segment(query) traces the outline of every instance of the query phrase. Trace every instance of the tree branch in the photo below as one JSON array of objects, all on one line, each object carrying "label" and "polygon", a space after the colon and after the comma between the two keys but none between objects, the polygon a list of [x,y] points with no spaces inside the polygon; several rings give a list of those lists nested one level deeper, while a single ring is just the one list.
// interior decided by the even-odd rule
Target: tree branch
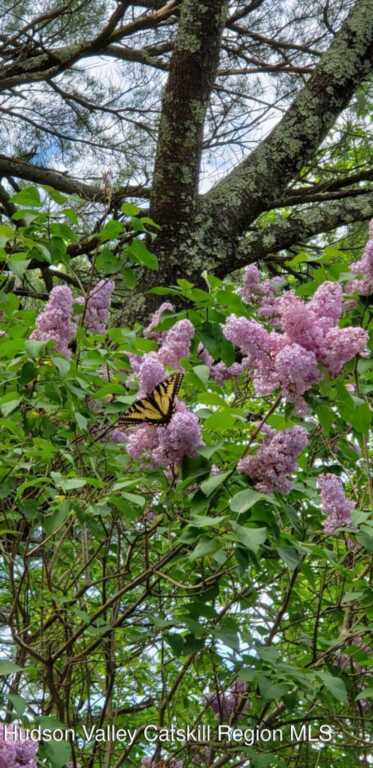
[{"label": "tree branch", "polygon": [[[0,175],[9,178],[10,176],[27,180],[39,184],[51,186],[58,190],[67,194],[76,194],[85,199],[100,202],[107,203],[107,194],[103,187],[90,185],[68,176],[63,173],[39,166],[31,164],[15,158],[0,154]],[[145,188],[140,185],[128,185],[115,191],[113,197],[117,201],[128,196],[141,197],[146,197],[148,193]]]},{"label": "tree branch", "polygon": [[[349,198],[336,202],[329,202],[322,205],[314,205],[292,214],[286,219],[279,221],[264,229],[247,234],[240,242],[236,250],[235,264],[231,264],[231,270],[240,268],[249,263],[263,259],[276,252],[306,241],[319,233],[331,231],[337,227],[357,221],[369,220],[373,215],[373,192],[369,191],[365,196],[354,198]],[[217,274],[226,274],[226,264],[217,270]]]},{"label": "tree branch", "polygon": [[248,158],[241,163],[205,196],[202,217],[210,216],[212,228],[215,234],[218,226],[223,237],[239,235],[269,204],[279,198],[291,180],[296,177],[304,163],[310,158],[323,140],[339,115],[348,104],[355,90],[371,70],[373,58],[373,17],[371,0],[357,0],[329,49],[324,54],[309,81],[299,94],[288,111],[271,133]]}]

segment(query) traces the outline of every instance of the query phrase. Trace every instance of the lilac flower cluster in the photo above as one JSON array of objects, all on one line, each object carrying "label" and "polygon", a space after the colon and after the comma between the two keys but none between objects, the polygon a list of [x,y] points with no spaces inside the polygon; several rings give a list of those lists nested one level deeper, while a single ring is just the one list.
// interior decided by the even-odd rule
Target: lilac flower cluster
[{"label": "lilac flower cluster", "polygon": [[48,302],[43,310],[38,316],[36,322],[36,326],[30,337],[32,339],[42,341],[48,341],[53,340],[57,351],[62,355],[66,357],[71,357],[71,352],[68,347],[69,344],[75,336],[76,330],[76,325],[72,318],[73,297],[70,288],[66,286],[57,286],[51,290]]},{"label": "lilac flower cluster", "polygon": [[83,323],[86,328],[92,332],[101,334],[105,332],[110,308],[112,295],[115,285],[112,280],[100,280],[94,288],[90,292],[85,302],[82,298],[79,299],[80,303],[85,303],[85,309],[83,317]]},{"label": "lilac flower cluster", "polygon": [[351,512],[355,507],[355,503],[347,499],[344,493],[342,480],[334,474],[327,473],[322,475],[318,479],[318,484],[320,492],[322,508],[327,517],[324,523],[324,528],[325,532],[333,534],[339,528],[352,525]]},{"label": "lilac flower cluster", "polygon": [[284,282],[283,277],[277,277],[263,281],[259,271],[255,264],[251,264],[244,269],[243,285],[240,291],[240,295],[245,303],[259,305],[258,313],[262,318],[270,319],[276,315],[276,300],[278,293]]},{"label": "lilac flower cluster", "polygon": [[[149,424],[145,424],[126,433],[119,430],[114,430],[111,435],[117,443],[126,441],[128,452],[132,458],[139,459],[145,453],[154,466],[165,467],[181,463],[184,457],[188,456],[193,457],[202,443],[201,430],[197,416],[187,409],[183,402],[176,399],[174,412],[168,424],[160,427]],[[194,327],[188,319],[179,320],[169,331],[162,335],[160,349],[156,352],[152,352],[142,356],[131,356],[130,360],[133,371],[138,376],[140,384],[139,397],[148,395],[162,381],[167,377],[166,365],[180,370],[182,358],[189,354],[192,340],[194,335]],[[153,317],[147,331],[149,336],[158,323],[160,316],[167,309],[174,308],[169,304],[163,304],[158,312]]]},{"label": "lilac flower cluster", "polygon": [[206,702],[213,710],[217,714],[224,720],[229,720],[232,714],[240,712],[241,714],[247,711],[249,704],[246,699],[247,695],[247,685],[244,681],[236,680],[230,688],[220,693],[208,693],[205,697]]},{"label": "lilac flower cluster", "polygon": [[361,275],[360,279],[356,279],[350,282],[347,287],[347,291],[350,293],[355,292],[361,295],[369,295],[373,293],[373,219],[369,223],[369,237],[362,258],[351,265],[351,270],[354,274]]},{"label": "lilac flower cluster", "polygon": [[162,341],[162,345],[158,351],[158,356],[163,365],[168,365],[175,369],[181,369],[181,360],[189,354],[195,330],[191,322],[187,318],[177,322],[166,334]]},{"label": "lilac flower cluster", "polygon": [[140,458],[144,453],[148,455],[153,465],[158,466],[166,466],[181,463],[185,456],[194,456],[202,442],[200,425],[197,416],[187,409],[183,401],[177,401],[174,413],[169,423],[163,427],[157,427],[147,424],[138,428],[127,436],[127,449],[129,454],[136,459]]},{"label": "lilac flower cluster", "polygon": [[367,354],[366,346],[368,339],[367,331],[359,327],[338,328],[338,322],[342,313],[342,289],[337,283],[325,282],[319,287],[310,301],[306,303],[290,292],[281,297],[273,299],[272,319],[278,330],[270,332],[263,326],[255,321],[233,315],[229,316],[223,328],[224,336],[239,348],[246,357],[243,362],[243,367],[248,367],[252,375],[256,392],[261,395],[269,394],[280,387],[284,397],[295,405],[297,412],[301,414],[307,410],[303,396],[314,384],[319,382],[325,367],[331,376],[338,375],[346,363],[358,354]]},{"label": "lilac flower cluster", "polygon": [[[68,345],[75,338],[77,325],[73,319],[73,297],[69,286],[56,286],[51,292],[47,303],[43,311],[38,315],[35,328],[31,335],[30,339],[45,341],[54,340],[57,352],[66,357],[71,357],[71,352]],[[110,280],[101,280],[90,292],[86,301],[81,297],[76,298],[76,303],[86,304],[84,316],[84,326],[93,332],[102,334],[105,330],[114,286],[114,282]]]},{"label": "lilac flower cluster", "polygon": [[238,470],[249,476],[254,483],[257,490],[266,493],[276,491],[287,494],[291,488],[291,476],[296,468],[298,456],[306,446],[308,442],[308,435],[304,428],[298,426],[277,432],[269,433],[255,455],[248,455],[242,458],[238,465]]},{"label": "lilac flower cluster", "polygon": [[[0,725],[0,768],[36,768],[36,756],[38,749],[38,743],[26,738],[24,732],[19,730],[15,733],[11,725]],[[19,733],[20,739],[15,738]]]}]

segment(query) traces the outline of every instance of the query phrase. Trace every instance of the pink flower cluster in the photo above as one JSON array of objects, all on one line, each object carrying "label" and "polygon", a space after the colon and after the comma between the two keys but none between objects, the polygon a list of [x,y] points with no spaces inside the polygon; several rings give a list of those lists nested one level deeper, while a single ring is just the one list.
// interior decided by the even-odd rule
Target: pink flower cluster
[{"label": "pink flower cluster", "polygon": [[296,469],[298,456],[304,449],[308,442],[308,435],[304,428],[298,426],[280,431],[269,433],[255,455],[248,455],[242,458],[238,465],[238,470],[249,476],[254,483],[257,490],[266,493],[276,491],[287,494],[291,488],[291,476]]},{"label": "pink flower cluster", "polygon": [[334,474],[327,473],[322,475],[318,479],[318,484],[320,492],[322,508],[327,516],[327,518],[323,525],[325,532],[333,534],[339,528],[352,525],[351,512],[355,507],[355,503],[345,497],[342,480]]},{"label": "pink flower cluster", "polygon": [[197,416],[187,409],[186,405],[181,401],[176,401],[175,411],[170,421],[166,426],[160,427],[147,424],[139,427],[127,436],[127,449],[132,458],[139,459],[144,453],[148,455],[153,465],[158,466],[167,466],[181,463],[185,456],[194,456],[202,443],[201,430]]},{"label": "pink flower cluster", "polygon": [[237,680],[230,688],[220,693],[208,693],[205,698],[206,702],[213,710],[217,714],[224,720],[228,720],[232,714],[237,713],[241,714],[247,711],[249,705],[246,700],[247,694],[247,684],[243,681]]},{"label": "pink flower cluster", "polygon": [[134,373],[139,377],[140,383],[140,388],[139,397],[143,397],[150,393],[167,375],[165,365],[181,370],[181,359],[189,354],[192,340],[194,335],[194,328],[192,324],[189,320],[185,319],[177,322],[163,337],[161,345],[158,351],[149,353],[142,356],[131,355],[129,358]]},{"label": "pink flower cluster", "polygon": [[373,219],[369,223],[369,237],[362,258],[351,265],[351,270],[354,274],[361,275],[360,279],[356,279],[348,284],[347,289],[349,293],[356,292],[361,295],[369,295],[373,293]]},{"label": "pink flower cluster", "polygon": [[[176,399],[173,414],[167,426],[160,426],[145,424],[127,433],[115,429],[111,434],[116,443],[126,441],[128,453],[135,459],[139,459],[143,454],[147,455],[153,465],[158,466],[168,466],[181,463],[184,457],[194,455],[202,443],[201,430],[197,416],[187,409],[183,402]],[[168,376],[164,366],[168,365],[176,369],[181,369],[181,359],[189,354],[194,331],[192,323],[187,318],[179,321],[168,331],[162,335],[160,349],[156,352],[149,353],[141,357],[131,355],[130,360],[134,373],[138,376],[140,383],[139,398],[149,395],[154,388]],[[159,321],[161,310],[169,309],[172,305],[164,304],[152,319],[147,331],[151,334]]]},{"label": "pink flower cluster", "polygon": [[[71,352],[68,345],[75,338],[77,325],[73,319],[73,297],[69,286],[56,286],[51,292],[47,303],[44,309],[37,317],[35,329],[29,338],[36,340],[45,341],[54,340],[57,352],[66,357],[71,357]],[[84,325],[91,331],[97,333],[103,333],[106,327],[114,283],[110,280],[101,280],[89,294],[86,303],[84,318]],[[76,303],[85,304],[84,297],[78,297]]]},{"label": "pink flower cluster", "polygon": [[81,297],[78,299],[79,303],[85,304],[85,310],[83,316],[83,323],[86,328],[92,332],[101,334],[105,332],[110,308],[112,295],[115,285],[112,280],[100,280],[94,288],[89,293],[86,301]]},{"label": "pink flower cluster", "polygon": [[261,395],[269,394],[280,387],[285,398],[294,404],[298,413],[305,413],[306,406],[303,396],[314,384],[319,382],[325,368],[333,378],[338,375],[346,363],[358,354],[367,354],[366,346],[368,339],[367,331],[359,327],[338,328],[338,322],[342,313],[342,289],[337,283],[325,282],[317,290],[308,304],[290,292],[279,298],[274,298],[272,317],[278,330],[270,332],[258,322],[233,315],[229,316],[224,326],[223,331],[226,338],[238,347],[247,358],[242,364],[251,371],[256,392]]},{"label": "pink flower cluster", "polygon": [[36,327],[29,338],[41,341],[54,341],[57,352],[66,357],[71,357],[71,352],[68,347],[69,344],[75,336],[76,330],[76,325],[72,319],[73,296],[69,287],[65,286],[58,286],[53,288],[50,294],[49,299],[44,309],[38,316],[36,322]]},{"label": "pink flower cluster", "polygon": [[[38,749],[38,743],[26,738],[25,732],[18,729],[16,733],[11,725],[0,725],[0,768],[36,768],[36,756]],[[19,739],[16,738],[18,734],[22,737]]]},{"label": "pink flower cluster", "polygon": [[243,285],[240,291],[240,294],[245,303],[250,304],[259,305],[258,313],[262,318],[270,319],[276,315],[276,300],[278,293],[284,282],[283,277],[277,277],[263,281],[259,271],[255,264],[251,264],[244,269]]}]

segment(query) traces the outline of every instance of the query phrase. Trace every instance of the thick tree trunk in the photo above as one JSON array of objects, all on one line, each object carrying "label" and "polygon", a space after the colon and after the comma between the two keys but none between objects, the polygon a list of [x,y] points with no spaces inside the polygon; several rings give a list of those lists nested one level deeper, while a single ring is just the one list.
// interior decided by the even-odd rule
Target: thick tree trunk
[{"label": "thick tree trunk", "polygon": [[196,0],[185,0],[181,5],[181,13],[176,42],[164,95],[154,172],[151,205],[152,216],[162,228],[157,243],[157,250],[168,272],[170,255],[183,241],[194,217],[198,191],[204,127],[207,107],[217,72],[221,42],[228,6],[227,0],[211,0],[207,4]]}]

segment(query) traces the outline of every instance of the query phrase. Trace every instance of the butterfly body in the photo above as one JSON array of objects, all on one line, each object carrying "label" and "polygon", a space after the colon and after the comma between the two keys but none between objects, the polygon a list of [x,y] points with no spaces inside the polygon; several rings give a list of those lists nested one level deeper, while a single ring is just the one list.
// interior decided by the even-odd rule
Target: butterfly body
[{"label": "butterfly body", "polygon": [[174,373],[155,387],[150,394],[143,398],[138,400],[123,414],[118,423],[117,427],[143,424],[145,423],[157,426],[164,426],[168,424],[173,414],[175,399],[180,387],[183,377],[183,373]]}]

